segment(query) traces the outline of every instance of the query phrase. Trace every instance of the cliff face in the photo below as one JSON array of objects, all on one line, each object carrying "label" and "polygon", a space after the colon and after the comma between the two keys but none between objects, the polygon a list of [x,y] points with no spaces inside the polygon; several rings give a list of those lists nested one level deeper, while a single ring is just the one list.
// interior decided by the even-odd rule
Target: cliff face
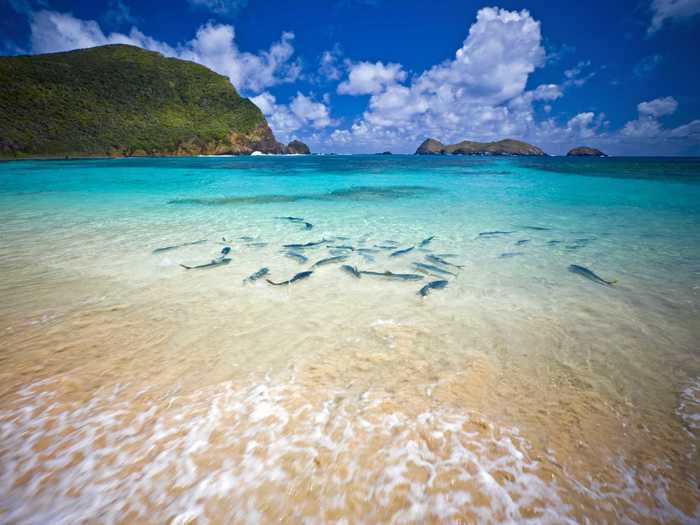
[{"label": "cliff face", "polygon": [[510,139],[506,139],[495,142],[484,143],[469,141],[463,141],[456,144],[449,145],[445,145],[435,139],[429,138],[424,141],[418,148],[415,153],[419,155],[436,154],[488,155],[510,155],[541,156],[546,155],[540,148],[521,141]]},{"label": "cliff face", "polygon": [[157,53],[126,45],[111,45],[62,53],[28,56],[0,57],[0,158],[47,157],[178,155],[273,153],[286,153],[287,147],[277,142],[262,113],[251,101],[240,96],[227,78],[195,63],[164,57]]},{"label": "cliff face", "polygon": [[567,154],[567,156],[574,156],[597,157],[603,157],[608,156],[600,150],[594,148],[588,147],[582,146],[584,147],[577,147],[570,150]]}]

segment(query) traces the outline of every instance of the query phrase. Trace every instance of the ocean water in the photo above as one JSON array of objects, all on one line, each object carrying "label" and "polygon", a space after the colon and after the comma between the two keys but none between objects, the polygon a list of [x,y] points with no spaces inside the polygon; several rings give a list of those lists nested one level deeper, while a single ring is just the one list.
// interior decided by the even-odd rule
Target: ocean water
[{"label": "ocean water", "polygon": [[[700,159],[614,159],[418,157],[396,156],[228,157],[4,162],[0,170],[0,523],[700,523]],[[312,269],[308,278],[283,287],[244,279],[263,267],[275,283]],[[358,278],[340,268],[344,263],[363,271],[417,274],[421,280],[401,280],[367,273]],[[217,260],[226,246],[230,263],[205,269],[184,269]],[[585,267],[613,285],[606,285],[569,270],[571,265]],[[285,244],[319,243],[295,250],[309,260],[288,258]],[[422,297],[418,290],[436,279],[449,282]],[[332,255],[347,259],[312,267]]]}]

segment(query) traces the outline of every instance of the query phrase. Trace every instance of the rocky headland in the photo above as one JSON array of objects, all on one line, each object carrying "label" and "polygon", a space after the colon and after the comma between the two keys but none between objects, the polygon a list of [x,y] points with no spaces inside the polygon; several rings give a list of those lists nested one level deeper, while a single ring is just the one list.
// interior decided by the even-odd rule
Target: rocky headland
[{"label": "rocky headland", "polygon": [[0,158],[45,158],[218,155],[226,154],[247,155],[257,151],[263,153],[310,153],[308,146],[297,140],[285,145],[278,142],[259,108],[248,99],[240,96],[228,78],[192,62],[166,57],[158,53],[127,45],[109,45],[53,54],[0,57]]}]

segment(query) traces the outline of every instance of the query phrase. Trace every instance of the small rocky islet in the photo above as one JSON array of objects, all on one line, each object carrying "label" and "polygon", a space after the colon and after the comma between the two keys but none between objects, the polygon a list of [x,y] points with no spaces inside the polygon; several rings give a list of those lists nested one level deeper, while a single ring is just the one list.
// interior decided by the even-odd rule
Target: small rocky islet
[{"label": "small rocky islet", "polygon": [[505,139],[494,142],[478,142],[465,140],[455,144],[450,144],[446,145],[437,140],[432,138],[428,138],[419,146],[415,153],[417,155],[444,155],[449,154],[453,155],[498,156],[546,156],[545,152],[539,148],[525,142],[513,139]]},{"label": "small rocky islet", "polygon": [[598,149],[592,147],[584,146],[579,146],[581,147],[576,147],[568,151],[566,155],[568,157],[607,157],[607,154]]}]

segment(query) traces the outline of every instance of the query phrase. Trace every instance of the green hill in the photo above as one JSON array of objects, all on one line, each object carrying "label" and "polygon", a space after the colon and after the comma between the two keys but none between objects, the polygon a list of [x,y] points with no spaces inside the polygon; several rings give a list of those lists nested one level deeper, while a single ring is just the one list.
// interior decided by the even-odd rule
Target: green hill
[{"label": "green hill", "polygon": [[253,151],[280,152],[284,149],[274,138],[261,111],[249,100],[240,96],[227,78],[195,63],[166,57],[158,53],[127,45],[110,45],[88,49],[41,55],[0,57],[0,157],[42,156],[165,155],[248,153]]}]

